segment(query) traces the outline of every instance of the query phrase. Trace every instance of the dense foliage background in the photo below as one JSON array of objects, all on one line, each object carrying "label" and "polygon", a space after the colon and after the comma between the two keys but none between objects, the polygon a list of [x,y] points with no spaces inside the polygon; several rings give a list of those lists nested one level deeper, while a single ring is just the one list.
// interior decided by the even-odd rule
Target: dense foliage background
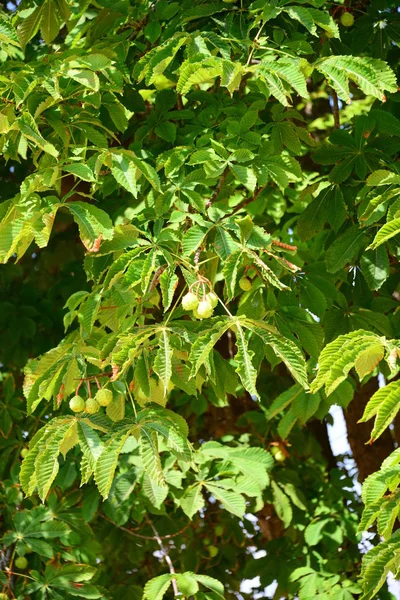
[{"label": "dense foliage background", "polygon": [[[274,598],[337,600],[391,598],[385,583],[389,571],[397,575],[400,553],[397,517],[400,509],[399,346],[400,171],[396,159],[399,147],[400,109],[395,72],[399,58],[400,14],[395,2],[376,0],[369,2],[273,1],[24,0],[19,4],[3,2],[0,17],[0,261],[0,410],[1,598],[144,598],[160,600],[164,594],[206,599],[254,597],[275,581]],[[331,405],[343,407],[356,473],[345,456],[334,457],[327,434]],[[252,592],[239,591],[244,579],[252,579]],[[354,487],[354,477],[364,482],[362,499]]]}]

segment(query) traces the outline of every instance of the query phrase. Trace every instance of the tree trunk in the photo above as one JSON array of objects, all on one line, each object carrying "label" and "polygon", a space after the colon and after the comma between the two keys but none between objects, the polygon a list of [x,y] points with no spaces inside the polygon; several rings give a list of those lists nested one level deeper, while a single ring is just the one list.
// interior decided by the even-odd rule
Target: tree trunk
[{"label": "tree trunk", "polygon": [[359,387],[356,391],[353,399],[344,413],[346,422],[348,439],[358,470],[358,479],[361,483],[366,477],[379,469],[383,461],[394,449],[394,444],[390,431],[387,429],[372,445],[368,443],[373,425],[373,420],[366,423],[357,423],[363,414],[366,405],[370,398],[378,390],[378,382],[376,378],[373,378],[364,385]]}]

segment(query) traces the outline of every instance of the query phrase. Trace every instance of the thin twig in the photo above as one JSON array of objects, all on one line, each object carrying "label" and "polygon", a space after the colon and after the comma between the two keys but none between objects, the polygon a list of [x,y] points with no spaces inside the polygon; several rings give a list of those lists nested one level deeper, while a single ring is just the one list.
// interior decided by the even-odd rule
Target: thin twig
[{"label": "thin twig", "polygon": [[262,186],[258,188],[257,188],[254,193],[252,197],[246,198],[236,206],[232,214],[234,214],[252,202],[256,200],[260,193],[264,190],[266,186]]},{"label": "thin twig", "polygon": [[[102,519],[103,518],[111,523],[116,527],[135,537],[152,541],[157,541],[156,536],[148,536],[141,534],[136,533],[134,530],[119,525],[115,523],[105,515],[102,515]],[[159,535],[160,539],[170,539],[179,535],[185,532],[191,524],[190,520],[182,529],[177,532],[160,536]]]},{"label": "thin twig", "polygon": [[332,87],[331,92],[331,94],[333,106],[332,109],[334,120],[334,125],[335,129],[339,129],[340,127],[339,105],[338,98],[338,97],[336,92]]},{"label": "thin twig", "polygon": [[[147,520],[154,533],[154,536],[158,544],[170,571],[171,575],[175,575],[176,573],[171,559],[169,555],[167,550],[163,544],[162,540],[155,527],[151,520],[147,516]],[[177,585],[176,579],[172,577],[171,581],[175,597],[180,595]]]},{"label": "thin twig", "polygon": [[206,203],[206,207],[209,208],[213,203],[217,197],[220,192],[224,182],[229,172],[229,168],[227,167],[226,167],[220,178],[216,187],[211,197]]},{"label": "thin twig", "polygon": [[263,21],[253,41],[253,44],[251,50],[250,50],[246,66],[247,67],[251,64],[255,48],[258,43],[259,38],[262,32],[262,30],[265,24],[265,22]]},{"label": "thin twig", "polygon": [[75,378],[74,380],[82,382],[90,380],[94,380],[99,377],[106,377],[104,376],[110,377],[112,374],[111,370],[110,372],[100,373],[83,378]]},{"label": "thin twig", "polygon": [[167,265],[164,265],[159,268],[156,271],[150,283],[147,293],[148,296],[156,286],[158,284],[160,277],[167,267]]}]

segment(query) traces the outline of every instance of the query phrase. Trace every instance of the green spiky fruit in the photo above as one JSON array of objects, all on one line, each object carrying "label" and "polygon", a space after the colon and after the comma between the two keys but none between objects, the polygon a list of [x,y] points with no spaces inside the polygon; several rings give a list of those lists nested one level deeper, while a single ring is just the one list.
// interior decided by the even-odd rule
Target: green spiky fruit
[{"label": "green spiky fruit", "polygon": [[25,458],[29,451],[28,448],[22,448],[21,453],[20,451],[20,456],[23,458]]},{"label": "green spiky fruit", "polygon": [[206,295],[206,299],[211,305],[213,309],[218,305],[218,296],[213,292],[211,292]]},{"label": "green spiky fruit", "polygon": [[199,301],[197,297],[194,293],[190,292],[188,292],[182,299],[182,306],[184,310],[188,311],[197,309],[198,305],[199,305]]},{"label": "green spiky fruit", "polygon": [[91,398],[90,398],[86,401],[85,406],[85,412],[89,414],[94,414],[98,412],[100,407],[98,403],[95,399]]},{"label": "green spiky fruit", "polygon": [[95,396],[95,399],[100,406],[106,407],[112,402],[113,398],[113,394],[111,390],[103,388],[98,390]]},{"label": "green spiky fruit", "polygon": [[197,311],[198,318],[202,319],[211,317],[213,313],[213,308],[211,304],[208,300],[204,300],[199,303],[196,313]]},{"label": "green spiky fruit", "polygon": [[9,596],[8,595],[4,593],[0,593],[0,600],[8,600],[9,598]]},{"label": "green spiky fruit", "polygon": [[19,569],[26,569],[27,565],[28,567],[28,562],[26,558],[23,556],[19,556],[21,557],[16,558],[15,562],[15,566]]},{"label": "green spiky fruit", "polygon": [[354,23],[354,17],[351,13],[347,12],[344,12],[341,16],[340,20],[342,25],[345,27],[352,27]]},{"label": "green spiky fruit", "polygon": [[219,550],[216,546],[212,545],[209,545],[207,549],[211,558],[218,556]]},{"label": "green spiky fruit", "polygon": [[70,409],[74,412],[82,412],[85,408],[85,403],[84,399],[80,396],[76,395],[70,400],[69,405]]},{"label": "green spiky fruit", "polygon": [[246,277],[242,277],[239,281],[239,287],[244,291],[250,291],[252,287],[252,283],[251,280]]}]

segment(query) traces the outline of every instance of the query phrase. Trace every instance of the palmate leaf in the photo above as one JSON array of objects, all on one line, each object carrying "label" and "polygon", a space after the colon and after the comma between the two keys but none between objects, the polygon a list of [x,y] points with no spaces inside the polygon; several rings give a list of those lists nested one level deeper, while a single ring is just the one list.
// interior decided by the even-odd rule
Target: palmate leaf
[{"label": "palmate leaf", "polygon": [[344,56],[337,56],[319,59],[314,65],[316,69],[323,73],[337,93],[339,97],[347,102],[351,101],[348,84],[349,79],[355,82],[366,95],[372,95],[380,100],[384,99],[384,91],[395,92],[397,89],[396,79],[393,72],[386,62],[381,60],[368,57]]},{"label": "palmate leaf", "polygon": [[49,240],[57,211],[60,206],[55,197],[51,196],[44,199],[40,198],[37,194],[31,194],[27,200],[17,199],[14,201],[10,200],[2,203],[0,213],[0,260],[5,263],[15,254],[18,261],[24,255],[33,241],[35,241],[42,248],[46,246]]},{"label": "palmate leaf", "polygon": [[[385,338],[382,338],[371,332],[362,330],[358,330],[347,334],[339,336],[324,348],[320,355],[319,360],[317,376],[311,385],[311,391],[314,393],[324,386],[328,397],[346,377],[350,370],[355,364],[358,358],[365,352],[367,357],[370,350],[376,355],[377,346],[384,347],[385,342]],[[377,363],[374,360],[370,366],[370,371],[374,369]],[[366,366],[362,372],[366,375]]]},{"label": "palmate leaf", "polygon": [[366,407],[360,422],[365,422],[375,416],[374,426],[372,431],[370,441],[375,441],[384,431],[394,419],[397,413],[400,409],[400,381],[394,381],[381,388],[373,394]]},{"label": "palmate leaf", "polygon": [[255,67],[250,67],[249,70],[264,78],[266,84],[271,94],[275,96],[278,101],[285,106],[289,104],[287,97],[289,93],[286,89],[285,83],[295,90],[298,94],[304,98],[308,98],[308,93],[306,83],[306,79],[300,68],[300,60],[289,61],[285,59],[272,60],[263,59],[260,64]]},{"label": "palmate leaf", "polygon": [[381,543],[376,547],[370,550],[363,558],[361,574],[361,581],[363,593],[359,600],[372,600],[377,594],[386,581],[387,576],[390,571],[397,573],[398,563],[400,552],[400,538],[397,531],[390,540]]},{"label": "palmate leaf", "polygon": [[217,442],[206,442],[201,448],[196,458],[203,460],[203,456],[208,457],[218,458],[222,460],[231,462],[246,478],[251,480],[256,483],[259,489],[264,489],[269,483],[269,478],[268,473],[274,465],[274,461],[271,454],[263,449],[258,447],[240,448],[234,448],[228,447]]},{"label": "palmate leaf", "polygon": [[23,389],[27,402],[27,406],[28,414],[34,411],[43,398],[49,399],[57,394],[62,384],[62,378],[59,382],[59,387],[56,389],[51,385],[54,380],[54,374],[62,372],[67,374],[67,366],[72,357],[74,340],[76,339],[76,333],[72,333],[67,336],[59,345],[48,352],[40,358],[30,362],[25,368],[25,377]]},{"label": "palmate leaf", "polygon": [[179,79],[176,88],[177,92],[186,95],[193,85],[195,85],[213,80],[216,77],[222,75],[223,65],[222,60],[215,58],[210,58],[200,62],[186,62],[181,66]]},{"label": "palmate leaf", "polygon": [[21,484],[25,486],[23,490],[27,493],[32,493],[32,487],[37,486],[40,499],[44,500],[58,472],[59,468],[58,456],[62,445],[71,430],[76,424],[74,417],[61,417],[53,420],[44,427],[44,435],[37,439],[32,449],[32,456],[30,457],[30,450],[26,458],[27,462],[21,475]]}]

